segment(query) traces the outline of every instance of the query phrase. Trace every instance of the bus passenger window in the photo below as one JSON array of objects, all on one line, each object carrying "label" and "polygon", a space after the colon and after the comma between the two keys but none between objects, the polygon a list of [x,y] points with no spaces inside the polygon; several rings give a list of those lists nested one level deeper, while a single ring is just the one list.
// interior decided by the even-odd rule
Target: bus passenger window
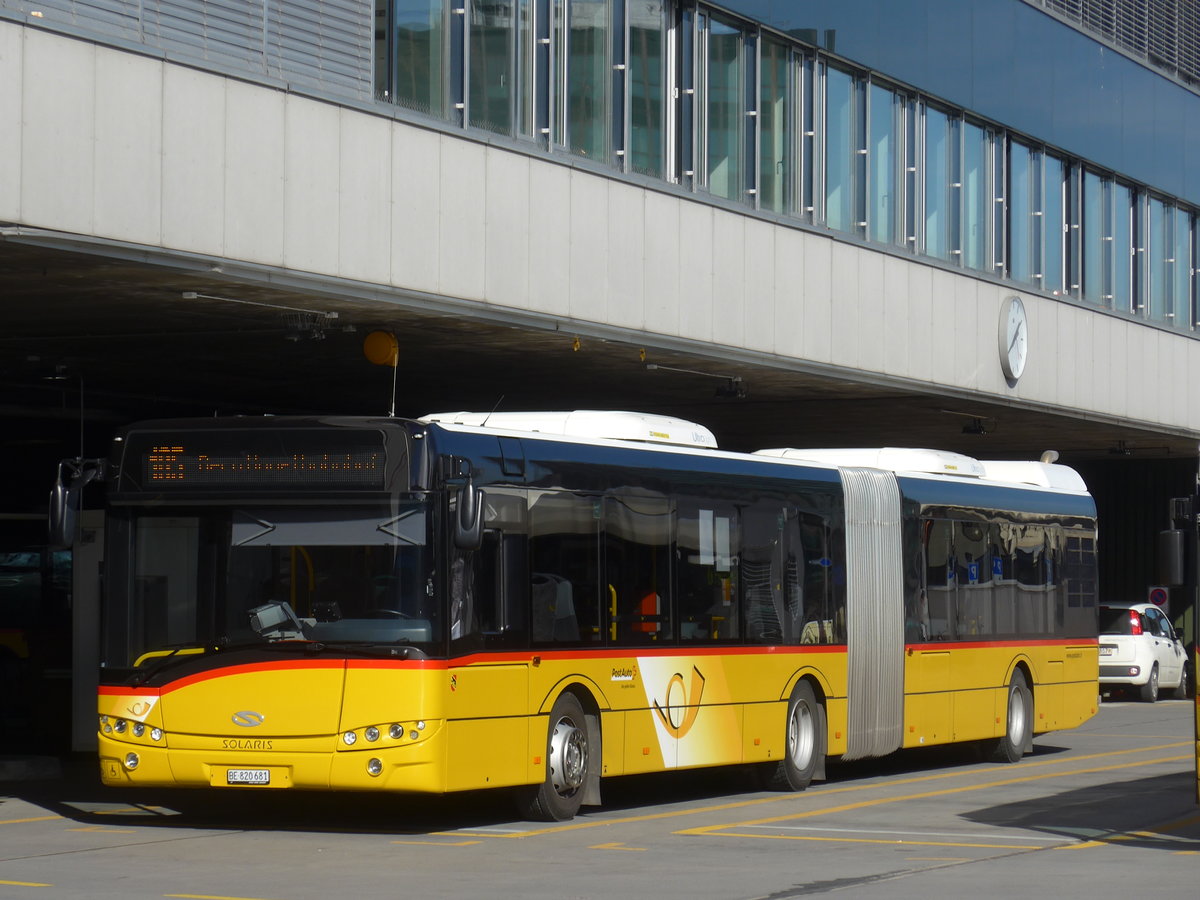
[{"label": "bus passenger window", "polygon": [[[789,556],[788,591],[798,590],[802,613],[802,620],[798,637],[801,644],[832,644],[835,639],[834,617],[830,611],[832,588],[833,560],[830,547],[828,523],[817,515],[801,514],[799,518],[801,547],[799,554]],[[794,566],[799,567],[799,588],[792,588],[793,576],[791,570]]]},{"label": "bus passenger window", "polygon": [[956,522],[954,534],[954,557],[956,561],[956,580],[958,587],[958,634],[965,638],[994,634],[994,589],[989,548],[989,532],[987,523],[969,522]]},{"label": "bus passenger window", "polygon": [[954,638],[954,624],[957,610],[956,595],[956,564],[954,559],[953,534],[953,523],[947,520],[926,520],[925,548],[926,568],[926,597],[929,614],[929,640],[947,640]]},{"label": "bus passenger window", "polygon": [[672,516],[670,502],[661,497],[622,496],[605,498],[604,576],[609,618],[607,640],[617,644],[641,644],[672,639],[670,558]]},{"label": "bus passenger window", "polygon": [[737,587],[737,562],[735,510],[722,504],[710,504],[710,508],[699,508],[694,501],[683,499],[679,503],[676,551],[676,569],[675,594],[678,612],[680,639],[685,642],[723,640],[736,636],[736,608],[733,601]]},{"label": "bus passenger window", "polygon": [[784,624],[788,619],[783,592],[783,581],[786,562],[784,541],[787,510],[776,503],[769,501],[742,511],[743,541],[741,568],[741,597],[746,640],[751,643],[779,644],[784,642]]},{"label": "bus passenger window", "polygon": [[588,643],[602,641],[602,618],[599,605],[598,562],[598,498],[548,491],[530,496],[529,520],[530,624],[532,640],[536,643]]}]

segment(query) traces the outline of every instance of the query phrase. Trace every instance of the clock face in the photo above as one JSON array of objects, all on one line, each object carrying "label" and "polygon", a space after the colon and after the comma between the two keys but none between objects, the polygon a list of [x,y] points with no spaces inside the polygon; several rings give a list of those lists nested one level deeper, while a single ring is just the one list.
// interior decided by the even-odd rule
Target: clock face
[{"label": "clock face", "polygon": [[1022,301],[1017,297],[1009,297],[1002,306],[999,334],[999,348],[1001,367],[1007,379],[1014,381],[1020,378],[1025,366],[1028,354],[1028,322]]}]

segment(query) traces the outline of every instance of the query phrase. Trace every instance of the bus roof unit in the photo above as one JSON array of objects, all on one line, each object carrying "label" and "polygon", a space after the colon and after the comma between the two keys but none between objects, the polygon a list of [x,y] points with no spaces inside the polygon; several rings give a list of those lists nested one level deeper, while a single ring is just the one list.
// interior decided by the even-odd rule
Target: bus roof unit
[{"label": "bus roof unit", "polygon": [[573,411],[517,412],[459,412],[431,414],[421,417],[421,422],[492,428],[502,430],[560,435],[589,439],[611,439],[712,449],[718,448],[715,437],[709,429],[701,425],[673,417],[624,411],[577,410]]},{"label": "bus roof unit", "polygon": [[1067,466],[1033,461],[1014,461],[986,460],[981,463],[986,472],[985,477],[990,480],[1033,485],[1048,488],[1082,493],[1087,492],[1087,487],[1081,476],[1073,469]]},{"label": "bus roof unit", "polygon": [[951,452],[926,449],[885,447],[881,448],[806,449],[786,448],[763,449],[754,452],[758,455],[844,466],[863,466],[901,472],[944,474],[980,478],[986,477],[984,466],[974,458]]}]

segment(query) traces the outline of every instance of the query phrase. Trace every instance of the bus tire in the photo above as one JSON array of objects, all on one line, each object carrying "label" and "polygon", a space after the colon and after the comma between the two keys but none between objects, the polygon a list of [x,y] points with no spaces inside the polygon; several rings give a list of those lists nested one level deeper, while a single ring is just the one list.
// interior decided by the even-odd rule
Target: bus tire
[{"label": "bus tire", "polygon": [[1028,688],[1025,676],[1020,669],[1015,669],[1008,685],[1004,736],[996,740],[991,753],[992,760],[999,762],[1014,763],[1021,759],[1030,740],[1033,723],[1032,696]]},{"label": "bus tire", "polygon": [[517,797],[519,810],[529,819],[540,821],[563,821],[573,819],[581,806],[592,764],[586,717],[579,699],[571,692],[565,692],[557,698],[550,713],[545,754],[545,778],[541,784],[519,789]]},{"label": "bus tire", "polygon": [[764,764],[760,770],[763,784],[766,789],[781,791],[803,791],[810,785],[817,771],[820,756],[823,752],[823,742],[819,726],[823,720],[813,691],[809,682],[802,680],[796,684],[789,698],[786,725],[786,743],[784,759]]}]

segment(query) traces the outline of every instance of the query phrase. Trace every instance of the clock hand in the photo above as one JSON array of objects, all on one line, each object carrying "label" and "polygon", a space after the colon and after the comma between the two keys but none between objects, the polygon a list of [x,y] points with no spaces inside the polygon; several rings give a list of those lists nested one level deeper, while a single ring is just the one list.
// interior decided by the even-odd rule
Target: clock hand
[{"label": "clock hand", "polygon": [[1015,346],[1020,337],[1021,331],[1023,326],[1019,323],[1013,335],[1012,341],[1010,343],[1009,348],[1010,352]]}]

